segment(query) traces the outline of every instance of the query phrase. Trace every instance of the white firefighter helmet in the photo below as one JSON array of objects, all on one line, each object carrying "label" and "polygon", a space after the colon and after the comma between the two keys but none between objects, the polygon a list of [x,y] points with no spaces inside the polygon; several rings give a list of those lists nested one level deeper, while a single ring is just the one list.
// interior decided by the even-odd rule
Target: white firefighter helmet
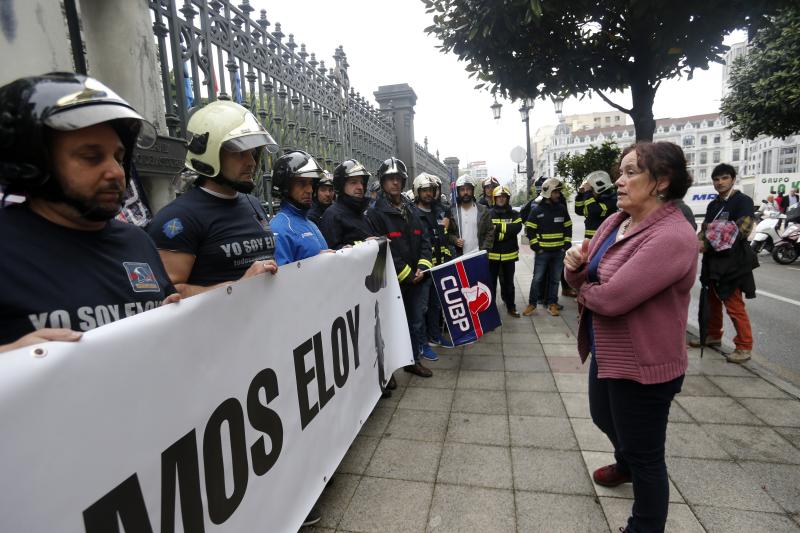
[{"label": "white firefighter helmet", "polygon": [[412,202],[414,201],[414,194],[413,190],[410,189],[405,191],[402,194],[406,199]]},{"label": "white firefighter helmet", "polygon": [[471,178],[468,174],[464,174],[460,176],[459,176],[456,181],[456,187],[469,186],[473,187],[473,190],[475,185]]},{"label": "white firefighter helmet", "polygon": [[551,199],[552,192],[557,190],[561,191],[563,187],[563,183],[559,179],[555,178],[549,178],[542,184],[541,195],[544,199]]},{"label": "white firefighter helmet", "polygon": [[221,168],[220,152],[223,148],[232,152],[239,152],[255,149],[260,150],[255,162],[259,163],[263,147],[272,152],[277,151],[278,145],[269,133],[252,113],[243,106],[227,100],[216,100],[195,111],[190,117],[187,125],[188,139],[188,148],[185,165],[203,176],[213,177],[219,174]]},{"label": "white firefighter helmet", "polygon": [[432,188],[434,189],[439,186],[434,175],[424,172],[417,176],[414,180],[412,185],[413,193],[414,197],[419,198],[419,190],[425,188]]},{"label": "white firefighter helmet", "polygon": [[613,181],[608,173],[602,170],[598,170],[590,173],[586,178],[586,182],[590,185],[595,193],[601,194],[613,187]]}]

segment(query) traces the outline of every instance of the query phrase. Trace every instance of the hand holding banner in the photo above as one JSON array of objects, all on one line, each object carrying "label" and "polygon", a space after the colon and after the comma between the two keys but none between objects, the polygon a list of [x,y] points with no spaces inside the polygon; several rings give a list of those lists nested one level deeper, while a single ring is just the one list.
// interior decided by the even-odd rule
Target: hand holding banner
[{"label": "hand holding banner", "polygon": [[446,324],[454,346],[475,342],[483,335],[501,325],[500,317],[492,297],[491,282],[486,251],[478,251],[460,257],[432,268],[430,272],[444,313]]}]

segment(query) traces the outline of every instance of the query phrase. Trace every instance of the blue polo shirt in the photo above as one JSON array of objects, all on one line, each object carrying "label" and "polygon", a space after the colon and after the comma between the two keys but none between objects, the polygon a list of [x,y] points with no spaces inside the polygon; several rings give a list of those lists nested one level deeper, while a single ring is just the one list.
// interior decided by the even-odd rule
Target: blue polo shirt
[{"label": "blue polo shirt", "polygon": [[279,212],[272,220],[270,225],[276,240],[275,259],[279,266],[317,255],[328,247],[325,239],[316,225],[307,218],[308,209],[300,209],[288,202],[283,201]]}]

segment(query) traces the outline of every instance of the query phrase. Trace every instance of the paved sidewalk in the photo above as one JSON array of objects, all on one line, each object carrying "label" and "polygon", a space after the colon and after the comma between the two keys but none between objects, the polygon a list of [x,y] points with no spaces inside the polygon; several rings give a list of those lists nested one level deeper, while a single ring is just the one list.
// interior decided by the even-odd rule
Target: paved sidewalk
[{"label": "paved sidewalk", "polygon": [[[515,319],[503,314],[504,326],[470,347],[439,351],[441,360],[430,365],[436,374],[428,380],[397,371],[399,386],[391,399],[380,401],[341,464],[334,482],[321,497],[322,522],[302,531],[461,532],[615,532],[626,522],[632,501],[631,485],[608,489],[592,484],[590,471],[613,461],[609,442],[589,419],[586,366],[579,364],[574,333],[575,300],[568,300],[562,317],[551,317],[540,309],[538,317]],[[697,350],[690,350],[689,367],[683,389],[671,408],[667,445],[671,503],[667,532],[800,532],[800,401],[753,374],[747,368],[726,363],[718,352],[707,352],[701,360]],[[532,271],[531,256],[524,255],[517,268],[517,306],[524,308]]]}]

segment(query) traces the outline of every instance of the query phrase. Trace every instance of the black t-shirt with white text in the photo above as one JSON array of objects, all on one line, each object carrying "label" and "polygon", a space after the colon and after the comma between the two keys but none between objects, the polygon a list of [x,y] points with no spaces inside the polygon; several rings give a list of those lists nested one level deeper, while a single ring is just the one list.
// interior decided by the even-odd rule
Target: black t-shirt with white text
[{"label": "black t-shirt with white text", "polygon": [[195,261],[187,283],[195,285],[208,286],[224,282],[238,280],[256,260],[274,259],[275,240],[270,228],[266,214],[256,197],[240,193],[234,198],[220,198],[198,187],[189,190],[158,212],[148,230],[158,249],[195,255]]},{"label": "black t-shirt with white text", "polygon": [[0,258],[0,344],[12,342],[33,331],[44,328],[63,328],[85,331],[159,306],[166,296],[175,292],[155,247],[145,232],[139,228],[113,219],[101,231],[79,231],[52,223],[31,211],[26,204],[0,208]]}]

